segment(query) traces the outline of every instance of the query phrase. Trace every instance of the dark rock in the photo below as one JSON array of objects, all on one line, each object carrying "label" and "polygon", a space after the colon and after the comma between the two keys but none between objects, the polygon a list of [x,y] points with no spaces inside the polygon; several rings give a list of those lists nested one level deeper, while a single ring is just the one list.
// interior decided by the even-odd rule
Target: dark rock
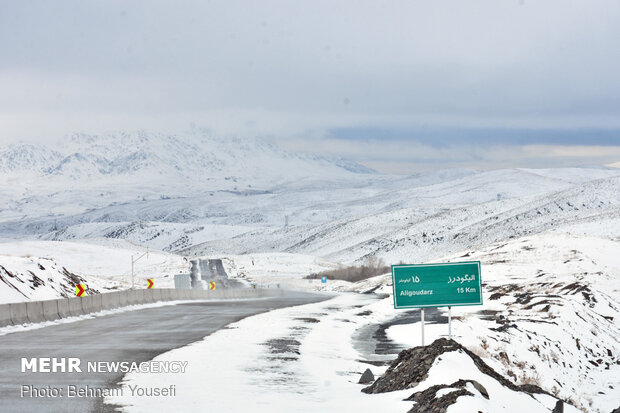
[{"label": "dark rock", "polygon": [[374,376],[372,372],[369,368],[367,368],[360,378],[358,382],[360,384],[366,384],[373,383],[375,380]]},{"label": "dark rock", "polygon": [[370,386],[361,390],[366,393],[379,393],[412,388],[425,379],[429,369],[436,357],[443,353],[458,350],[460,345],[454,341],[442,338],[427,346],[419,346],[414,348],[401,351],[396,360],[392,362],[386,373],[377,380]]},{"label": "dark rock", "polygon": [[[417,402],[408,413],[445,413],[450,406],[454,404],[459,397],[466,395],[473,396],[471,392],[466,389],[466,385],[470,383],[488,400],[488,393],[484,387],[479,383],[473,380],[460,380],[449,385],[435,385],[421,392],[417,392],[413,394],[405,400]],[[454,389],[454,390],[438,398],[436,396],[437,392],[443,389]]]},{"label": "dark rock", "polygon": [[528,385],[518,386],[491,368],[479,357],[455,341],[443,337],[426,346],[420,346],[401,351],[384,374],[371,385],[361,390],[366,393],[380,393],[413,388],[427,377],[429,369],[437,357],[444,353],[455,351],[465,352],[471,358],[478,369],[483,373],[490,376],[509,389],[516,391],[524,391],[528,393],[535,393],[550,394],[536,385]]},{"label": "dark rock", "polygon": [[484,398],[489,399],[489,395],[488,392],[484,386],[483,386],[478,382],[474,380],[470,380],[471,384],[476,388]]},{"label": "dark rock", "polygon": [[552,409],[552,413],[563,413],[564,411],[564,406],[563,401],[559,400],[558,400],[553,410]]},{"label": "dark rock", "polygon": [[[413,401],[417,402],[408,413],[445,413],[448,407],[454,404],[458,398],[458,397],[467,395],[472,396],[474,395],[464,388],[464,381],[454,382],[452,385],[435,385],[421,392],[417,392],[405,400]],[[456,388],[455,390],[436,399],[436,394],[439,390],[452,387]],[[458,385],[462,382],[462,386]]]},{"label": "dark rock", "polygon": [[[371,385],[361,390],[366,393],[380,393],[414,388],[427,378],[429,369],[441,354],[456,351],[467,354],[482,373],[493,378],[505,387],[517,392],[550,394],[539,387],[531,384],[517,385],[491,368],[479,357],[453,340],[442,338],[437,340],[428,346],[421,346],[401,351],[397,359],[393,361],[387,371]],[[433,386],[423,391],[413,393],[407,400],[417,402],[408,413],[445,413],[449,407],[455,403],[460,396],[467,395],[473,395],[466,387],[469,382],[486,399],[490,398],[487,389],[478,382],[473,380],[465,380],[461,379],[451,384],[442,384]],[[452,389],[454,390],[437,398],[436,393],[442,389]]]}]

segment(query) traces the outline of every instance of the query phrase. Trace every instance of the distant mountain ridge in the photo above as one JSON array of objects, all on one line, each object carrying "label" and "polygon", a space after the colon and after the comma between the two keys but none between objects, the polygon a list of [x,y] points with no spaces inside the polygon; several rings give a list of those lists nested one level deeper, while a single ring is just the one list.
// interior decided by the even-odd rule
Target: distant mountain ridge
[{"label": "distant mountain ridge", "polygon": [[320,169],[332,173],[371,173],[375,171],[356,163],[342,158],[332,158],[288,152],[271,143],[259,139],[215,138],[207,131],[195,131],[183,134],[163,134],[140,130],[133,132],[117,132],[98,135],[74,134],[53,146],[24,144],[12,145],[0,150],[0,173],[7,174],[23,172],[35,173],[47,177],[62,177],[74,179],[129,175],[163,176],[190,180],[200,174],[225,175],[221,177],[245,177],[263,174],[272,177],[278,173],[296,176],[307,175]]},{"label": "distant mountain ridge", "polygon": [[45,146],[37,146],[29,144],[12,144],[0,150],[0,173],[7,173],[29,171],[43,174],[50,168],[63,160],[63,156],[60,152],[50,149]]}]

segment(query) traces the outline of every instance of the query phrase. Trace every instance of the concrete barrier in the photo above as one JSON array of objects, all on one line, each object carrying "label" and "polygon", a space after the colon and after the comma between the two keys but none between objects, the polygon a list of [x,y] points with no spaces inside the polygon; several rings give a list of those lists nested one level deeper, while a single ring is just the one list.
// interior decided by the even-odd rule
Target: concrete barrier
[{"label": "concrete barrier", "polygon": [[95,311],[94,302],[94,297],[93,295],[90,295],[86,296],[80,297],[82,308],[80,315],[91,313]]},{"label": "concrete barrier", "polygon": [[133,290],[133,302],[129,303],[132,304],[141,304],[145,303],[145,296],[144,291],[143,289]]},{"label": "concrete barrier", "polygon": [[112,294],[112,307],[110,308],[119,308],[120,306],[120,299],[121,291],[117,291],[110,294]]},{"label": "concrete barrier", "polygon": [[3,304],[1,305],[0,306],[0,327],[4,327],[7,326],[12,325],[11,315],[10,308],[10,304]]},{"label": "concrete barrier", "polygon": [[101,309],[103,310],[107,310],[112,309],[118,307],[118,303],[119,301],[117,292],[109,292],[111,293],[100,294],[101,298]]},{"label": "concrete barrier", "polygon": [[154,298],[154,289],[144,289],[143,291],[142,289],[144,296],[144,303],[152,303],[155,301]]},{"label": "concrete barrier", "polygon": [[285,294],[283,289],[228,289],[212,290],[164,289],[139,289],[119,291],[82,297],[76,297],[53,300],[24,302],[0,305],[0,327],[8,325],[17,325],[30,322],[34,323],[48,320],[49,321],[70,316],[78,316],[116,307],[160,301],[225,299],[256,298],[281,296]]},{"label": "concrete barrier", "polygon": [[43,313],[43,301],[31,301],[26,303],[27,313],[28,318],[29,322],[34,323],[38,323],[46,320],[45,319]]},{"label": "concrete barrier", "polygon": [[96,312],[101,310],[102,308],[102,294],[94,294],[92,295],[93,299],[93,308],[94,306],[93,312]]},{"label": "concrete barrier", "polygon": [[69,299],[67,298],[62,298],[64,299],[59,299],[57,300],[58,312],[59,318],[65,318],[70,316],[71,314],[70,315]]},{"label": "concrete barrier", "polygon": [[17,325],[24,324],[29,322],[28,318],[26,302],[19,303],[13,303],[9,304],[9,308],[11,316],[11,320],[13,325]]},{"label": "concrete barrier", "polygon": [[72,316],[79,316],[83,314],[84,314],[82,308],[82,301],[84,297],[73,297],[68,299],[69,309],[69,314]]},{"label": "concrete barrier", "polygon": [[128,305],[129,301],[129,297],[130,291],[126,290],[122,290],[124,291],[119,291],[119,307],[124,307]]},{"label": "concrete barrier", "polygon": [[95,294],[81,297],[82,307],[82,314],[87,314],[100,311],[102,310],[102,294]]},{"label": "concrete barrier", "polygon": [[135,305],[136,303],[136,291],[134,290],[128,290],[126,291],[127,295],[127,306]]},{"label": "concrete barrier", "polygon": [[47,300],[42,302],[43,314],[44,319],[48,321],[52,321],[56,320],[60,318],[58,308],[58,300]]},{"label": "concrete barrier", "polygon": [[169,289],[160,289],[161,293],[161,300],[164,301],[168,301],[173,300],[172,296],[172,292],[175,290]]}]

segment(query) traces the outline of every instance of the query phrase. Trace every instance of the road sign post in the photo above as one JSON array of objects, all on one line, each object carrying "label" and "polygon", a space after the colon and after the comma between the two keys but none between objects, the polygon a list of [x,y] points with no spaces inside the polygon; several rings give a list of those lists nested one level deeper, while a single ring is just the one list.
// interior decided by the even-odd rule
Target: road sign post
[{"label": "road sign post", "polygon": [[421,308],[421,345],[424,346],[424,308]]},{"label": "road sign post", "polygon": [[482,291],[480,261],[432,264],[392,265],[392,272],[394,309],[411,308],[421,308],[422,344],[424,346],[424,307],[448,306],[449,337],[451,338],[451,306],[482,305]]},{"label": "road sign post", "polygon": [[136,262],[145,256],[146,256],[148,260],[149,249],[147,246],[146,252],[134,259],[134,255],[131,256],[131,289],[134,289],[134,266],[135,262]]}]

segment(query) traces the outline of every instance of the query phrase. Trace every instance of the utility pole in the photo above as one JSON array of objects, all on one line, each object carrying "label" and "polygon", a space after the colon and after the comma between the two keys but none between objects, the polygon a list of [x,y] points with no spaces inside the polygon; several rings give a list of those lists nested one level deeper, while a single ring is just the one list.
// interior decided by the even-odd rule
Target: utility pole
[{"label": "utility pole", "polygon": [[137,261],[145,256],[148,258],[149,249],[148,246],[146,252],[139,256],[138,258],[134,259],[134,255],[131,256],[131,289],[134,289],[134,265]]}]

